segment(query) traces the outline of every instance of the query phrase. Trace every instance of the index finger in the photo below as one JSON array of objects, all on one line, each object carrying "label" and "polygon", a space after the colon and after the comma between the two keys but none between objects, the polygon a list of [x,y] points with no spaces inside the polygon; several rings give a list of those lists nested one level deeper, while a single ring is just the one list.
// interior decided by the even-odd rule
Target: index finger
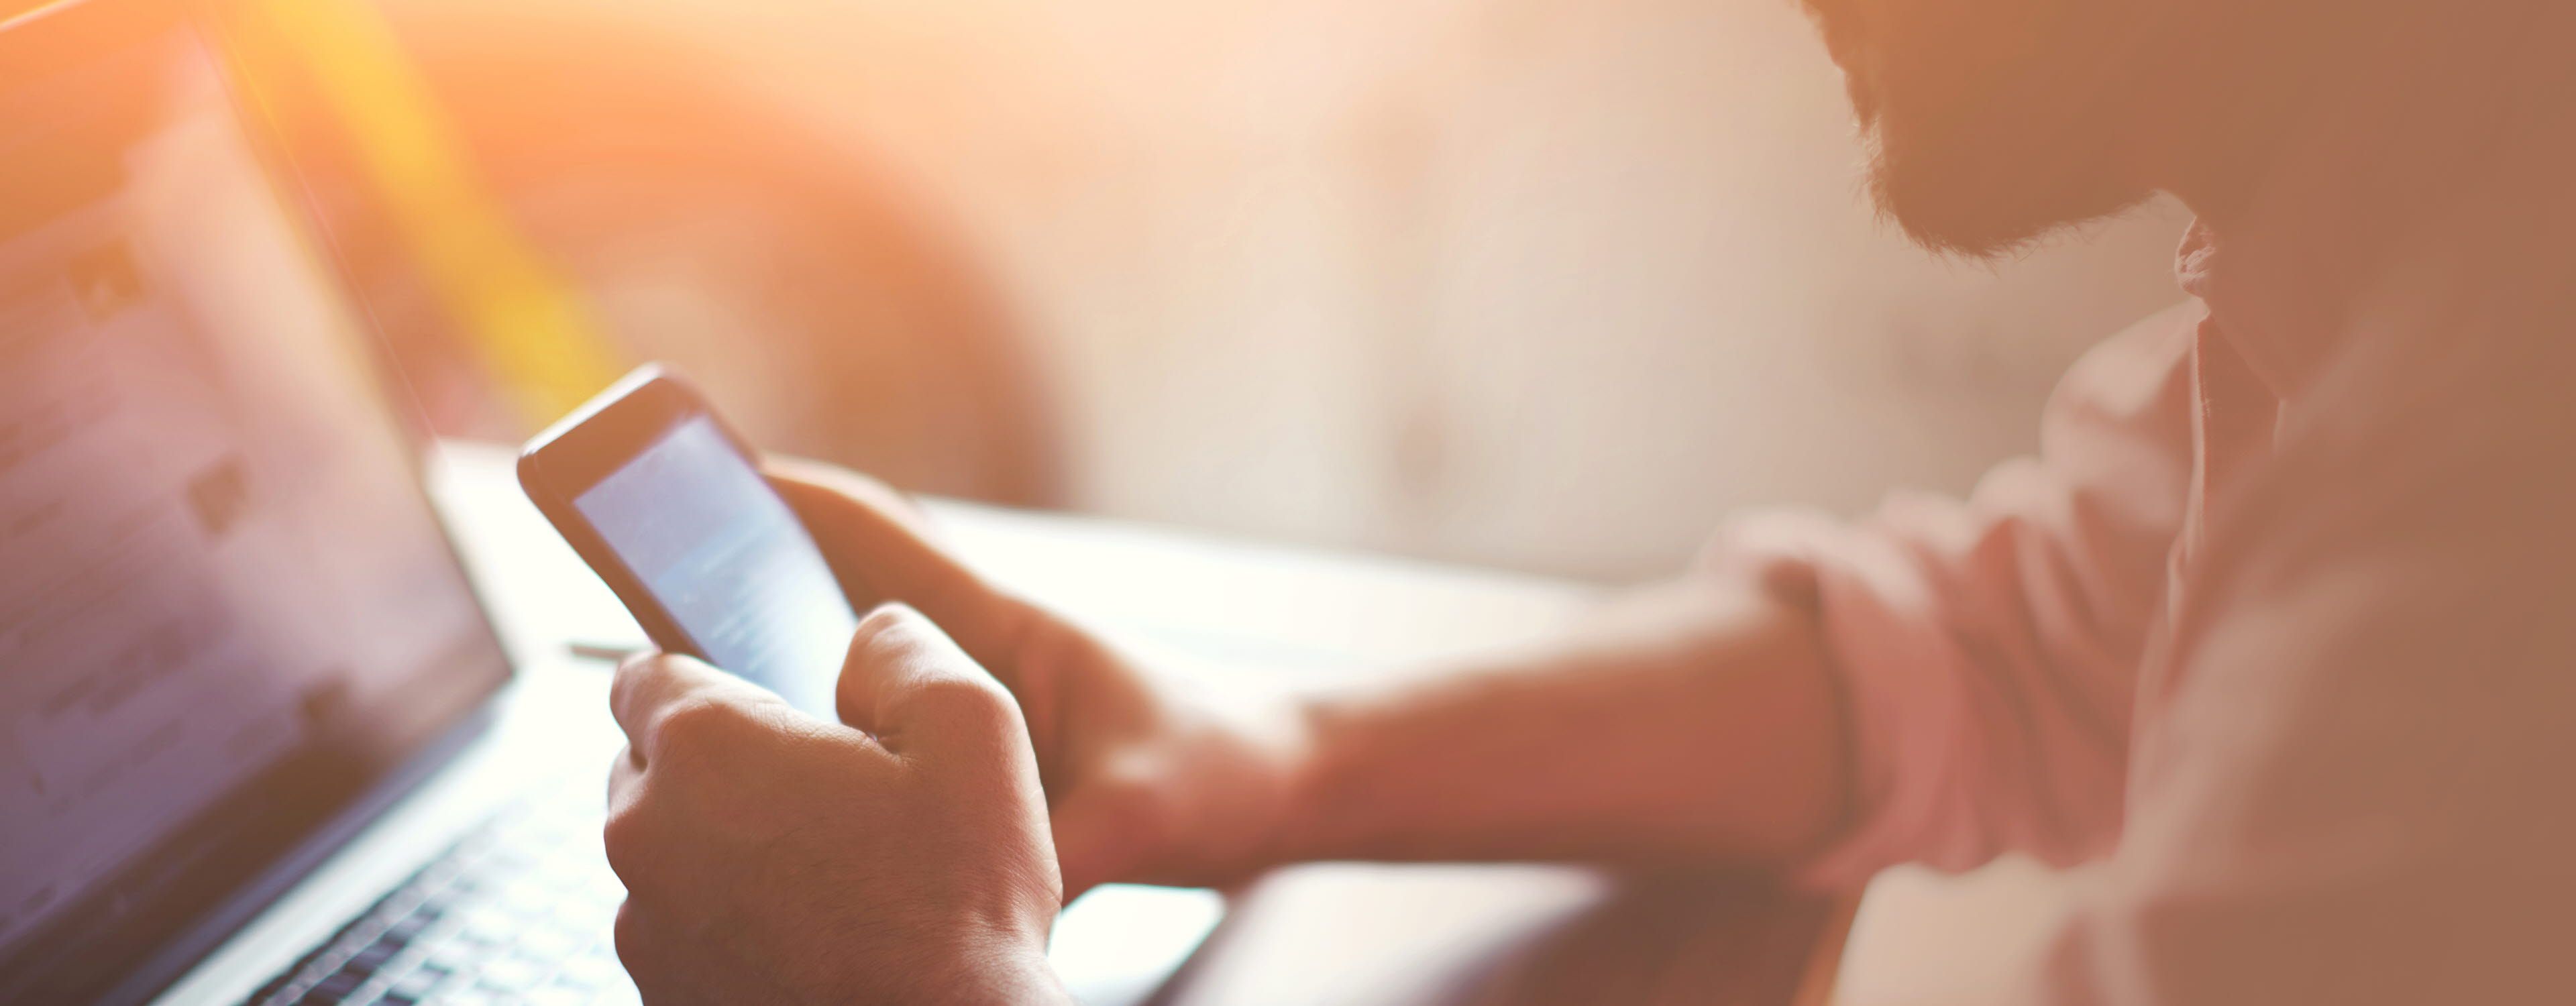
[{"label": "index finger", "polygon": [[643,765],[654,748],[653,736],[664,710],[691,696],[746,686],[722,672],[692,658],[645,650],[629,657],[616,669],[609,696],[610,712],[628,738],[633,760]]}]

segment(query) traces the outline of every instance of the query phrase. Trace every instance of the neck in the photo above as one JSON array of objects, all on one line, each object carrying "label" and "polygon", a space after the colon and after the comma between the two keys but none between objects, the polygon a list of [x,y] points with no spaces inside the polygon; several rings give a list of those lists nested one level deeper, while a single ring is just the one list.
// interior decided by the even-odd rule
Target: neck
[{"label": "neck", "polygon": [[2273,390],[2288,398],[2307,385],[2356,317],[2388,318],[2391,304],[2456,305],[2513,292],[2564,287],[2568,226],[2576,223],[2576,206],[2565,195],[2576,151],[2576,74],[2562,54],[2576,39],[2576,13],[2558,6],[2564,0],[2463,0],[2444,24],[2400,32],[2389,18],[2373,33],[2348,36],[2304,68],[2303,85],[2254,92],[2197,146],[2187,146],[2166,186],[2202,216],[2204,250],[2185,276]]},{"label": "neck", "polygon": [[[2338,212],[2392,221],[2432,210],[2460,194],[2501,182],[2533,154],[2532,139],[2564,136],[2576,115],[2576,91],[2567,87],[2563,45],[2576,44],[2575,22],[2552,0],[2479,0],[2453,5],[2362,0],[2337,5],[2344,17],[2250,24],[2252,45],[2211,56],[2234,70],[2199,75],[2196,87],[2173,104],[2158,187],[2178,197],[2218,233],[2270,225],[2283,204],[2335,200]],[[2303,11],[2304,4],[2248,5]]]},{"label": "neck", "polygon": [[[2205,10],[2182,28],[2192,34],[2176,48],[2184,54],[2153,134],[2160,157],[2149,154],[2141,162],[2155,167],[2155,185],[2182,200],[2206,223],[2223,232],[2245,226],[2255,215],[2272,180],[2287,170],[2283,163],[2326,123],[2343,118],[2347,110],[2365,102],[2354,79],[2369,60],[2367,17],[2317,20],[2305,2],[2230,4],[2224,14]],[[2377,0],[2353,0],[2351,7],[2384,11],[2395,4]]]}]

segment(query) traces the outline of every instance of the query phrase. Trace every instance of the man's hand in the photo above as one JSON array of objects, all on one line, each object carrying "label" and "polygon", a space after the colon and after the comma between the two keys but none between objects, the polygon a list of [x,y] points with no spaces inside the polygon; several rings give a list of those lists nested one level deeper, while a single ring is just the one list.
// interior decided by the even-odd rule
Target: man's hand
[{"label": "man's hand", "polygon": [[940,547],[919,515],[887,487],[837,469],[773,466],[768,474],[811,530],[854,604],[902,601],[924,612],[1017,696],[1035,751],[1067,892],[1114,880],[1216,887],[1267,867],[1304,859],[1557,860],[1661,865],[1778,863],[1807,853],[1838,825],[1844,800],[1840,707],[1804,588],[1757,564],[1713,570],[1621,597],[1560,641],[1387,688],[1330,692],[1266,706],[1218,707],[1167,685],[1072,623],[993,587]]},{"label": "man's hand", "polygon": [[611,705],[630,742],[611,773],[606,843],[610,863],[630,891],[615,926],[618,954],[650,1003],[1019,1003],[1063,1001],[1043,954],[1062,893],[1036,769],[1019,709],[1002,687],[919,613],[889,605],[861,621],[837,690],[842,726],[807,717],[765,691],[687,658],[647,655],[619,669]]},{"label": "man's hand", "polygon": [[773,464],[769,475],[815,536],[855,605],[900,601],[922,611],[1011,689],[1024,713],[1046,791],[1066,893],[1074,896],[1101,882],[1125,881],[1190,885],[1220,884],[1274,864],[1273,838],[1291,814],[1292,783],[1303,747],[1300,721],[1288,705],[1265,709],[1222,708],[1158,683],[1137,665],[1065,619],[991,586],[940,546],[916,510],[884,485],[839,469]]}]

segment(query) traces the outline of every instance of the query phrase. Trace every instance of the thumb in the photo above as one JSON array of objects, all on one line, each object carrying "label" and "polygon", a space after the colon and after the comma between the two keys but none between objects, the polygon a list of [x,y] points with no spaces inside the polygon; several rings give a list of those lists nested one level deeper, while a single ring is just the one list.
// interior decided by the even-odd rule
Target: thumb
[{"label": "thumb", "polygon": [[1097,801],[1067,800],[1049,807],[1052,836],[1057,853],[1064,898],[1068,903],[1096,886],[1129,875],[1132,857],[1125,854],[1132,843],[1121,840],[1122,823],[1109,813],[1111,808]]},{"label": "thumb", "polygon": [[1030,623],[1031,608],[992,586],[939,543],[922,513],[885,483],[837,467],[773,459],[765,464],[765,475],[806,525],[855,609],[897,601],[917,609],[955,633],[966,649],[991,666],[1006,665],[1010,649]]},{"label": "thumb", "polygon": [[886,604],[863,617],[853,637],[837,687],[837,710],[844,723],[870,734],[897,756],[938,760],[965,754],[1015,750],[1035,768],[1021,711],[1008,691],[929,619],[904,604]]},{"label": "thumb", "polygon": [[632,754],[639,762],[661,748],[663,728],[674,711],[712,700],[743,707],[777,701],[775,695],[690,657],[648,651],[628,657],[617,669],[612,680],[609,701],[611,714],[628,738]]}]

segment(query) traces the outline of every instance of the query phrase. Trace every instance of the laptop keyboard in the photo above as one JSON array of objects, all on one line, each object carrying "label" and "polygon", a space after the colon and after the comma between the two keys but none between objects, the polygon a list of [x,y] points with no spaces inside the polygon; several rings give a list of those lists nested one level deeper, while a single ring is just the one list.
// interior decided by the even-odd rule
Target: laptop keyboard
[{"label": "laptop keyboard", "polygon": [[595,801],[535,800],[474,829],[246,1000],[244,1006],[382,1006],[633,1003],[637,996],[615,957],[611,935],[616,908],[625,894],[601,853]]}]

